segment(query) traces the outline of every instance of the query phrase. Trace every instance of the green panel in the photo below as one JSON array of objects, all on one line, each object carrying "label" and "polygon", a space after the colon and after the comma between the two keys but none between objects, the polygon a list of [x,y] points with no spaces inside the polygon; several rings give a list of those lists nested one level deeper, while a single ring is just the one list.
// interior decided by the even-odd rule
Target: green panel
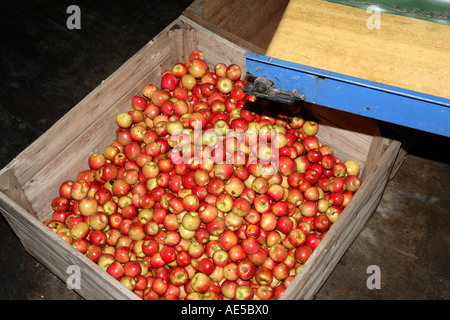
[{"label": "green panel", "polygon": [[380,8],[382,13],[395,14],[433,22],[448,25],[450,25],[450,0],[372,0],[368,1],[352,0],[326,0],[326,1],[363,9],[367,9],[371,5],[376,5]]}]

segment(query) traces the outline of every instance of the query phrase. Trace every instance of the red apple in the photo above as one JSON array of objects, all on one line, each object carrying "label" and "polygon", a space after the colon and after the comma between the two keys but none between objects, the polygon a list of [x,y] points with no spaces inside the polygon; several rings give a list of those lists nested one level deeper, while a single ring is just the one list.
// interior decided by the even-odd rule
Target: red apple
[{"label": "red apple", "polygon": [[265,267],[262,266],[258,268],[255,273],[255,279],[259,285],[264,286],[270,286],[272,283],[273,279],[273,275],[272,270],[269,269]]},{"label": "red apple", "polygon": [[222,217],[217,216],[214,220],[208,223],[207,222],[206,228],[208,232],[214,236],[218,236],[224,232],[226,227],[225,228],[225,223]]},{"label": "red apple", "polygon": [[236,281],[227,279],[225,279],[221,284],[220,286],[221,294],[225,297],[229,299],[234,299],[235,295],[236,295],[236,291],[239,285],[238,285]]},{"label": "red apple", "polygon": [[[291,230],[291,231],[288,235],[288,239],[291,244],[295,247],[305,244],[306,240],[306,234],[304,230],[299,228],[298,228]],[[310,229],[311,228],[307,229],[310,230]]]},{"label": "red apple", "polygon": [[198,58],[193,58],[195,59],[192,59],[188,69],[189,74],[193,76],[194,78],[199,79],[205,75],[208,72],[209,68],[206,62],[202,59]]},{"label": "red apple", "polygon": [[227,251],[225,250],[217,250],[213,252],[212,259],[215,265],[218,266],[223,267],[229,263],[229,255]]},{"label": "red apple", "polygon": [[348,160],[344,162],[344,164],[346,167],[348,175],[353,176],[358,176],[360,172],[360,167],[358,163],[356,161],[352,160]]},{"label": "red apple", "polygon": [[276,228],[277,220],[277,216],[270,212],[266,212],[261,214],[261,218],[259,223],[262,230],[267,231],[271,231],[275,229]]},{"label": "red apple", "polygon": [[213,221],[218,215],[218,209],[214,206],[210,204],[206,203],[203,203],[198,210],[198,215],[202,222],[206,224],[207,224]]},{"label": "red apple", "polygon": [[310,150],[315,149],[319,149],[321,145],[319,139],[317,138],[318,137],[314,135],[312,136],[308,136],[302,140],[304,146],[307,153]]},{"label": "red apple", "polygon": [[339,206],[331,206],[326,210],[325,215],[327,216],[331,223],[334,223],[337,219],[341,213],[343,209]]},{"label": "red apple", "polygon": [[321,163],[324,169],[331,169],[335,166],[336,162],[335,156],[332,154],[326,154],[322,156]]},{"label": "red apple", "polygon": [[183,267],[179,266],[175,266],[175,267],[169,269],[169,282],[178,287],[184,285],[188,281],[189,277],[187,272]]},{"label": "red apple", "polygon": [[229,257],[231,261],[236,262],[240,261],[245,259],[247,255],[240,244],[238,244],[230,249],[229,253]]},{"label": "red apple", "polygon": [[224,94],[229,94],[231,91],[233,87],[233,83],[232,80],[227,77],[222,77],[217,80],[217,85],[216,83],[217,89],[218,91]]},{"label": "red apple", "polygon": [[294,256],[296,260],[300,263],[304,264],[308,260],[314,250],[305,245],[302,245],[298,247],[295,250]]},{"label": "red apple", "polygon": [[256,253],[247,255],[247,258],[257,266],[262,266],[268,258],[268,256],[265,250],[261,247],[260,247],[258,251]]},{"label": "red apple", "polygon": [[257,268],[250,260],[246,259],[244,259],[238,263],[237,269],[237,273],[240,279],[245,280],[250,280],[255,275]]},{"label": "red apple", "polygon": [[247,199],[243,198],[237,198],[233,203],[231,211],[240,217],[244,217],[248,214],[249,214],[251,209],[251,205],[249,201]]},{"label": "red apple", "polygon": [[245,188],[244,182],[235,176],[231,176],[230,179],[227,180],[225,184],[225,191],[230,195],[234,197],[238,197],[244,192]]},{"label": "red apple", "polygon": [[274,289],[269,285],[260,285],[256,290],[256,296],[261,300],[271,300],[274,296]]},{"label": "red apple", "polygon": [[194,291],[200,293],[207,291],[211,284],[211,280],[208,275],[205,274],[201,272],[197,272],[193,277],[190,283],[191,286]]},{"label": "red apple", "polygon": [[209,276],[212,274],[215,268],[215,266],[212,260],[207,258],[202,258],[198,263],[198,268],[199,272],[201,272]]},{"label": "red apple", "polygon": [[172,68],[172,72],[176,77],[180,78],[186,74],[187,74],[188,71],[186,67],[183,63],[176,63]]},{"label": "red apple", "polygon": [[333,177],[329,179],[328,187],[328,191],[331,192],[343,192],[346,190],[346,186],[344,178],[340,177]]},{"label": "red apple", "polygon": [[151,102],[155,105],[159,107],[161,107],[164,102],[168,100],[169,100],[170,97],[169,92],[163,89],[157,89],[154,93],[152,97]]},{"label": "red apple", "polygon": [[278,201],[273,203],[271,208],[272,212],[273,213],[278,217],[284,216],[284,215],[288,214],[289,208],[287,204],[290,202]]},{"label": "red apple", "polygon": [[309,120],[305,121],[302,127],[303,132],[307,135],[309,136],[313,136],[317,133],[319,129],[319,125],[317,122]]},{"label": "red apple", "polygon": [[317,247],[321,240],[319,236],[318,235],[314,233],[311,233],[307,235],[305,241],[305,245],[309,247],[314,250]]},{"label": "red apple", "polygon": [[261,214],[270,213],[272,205],[270,199],[270,197],[266,194],[262,194],[264,195],[260,195],[256,196],[256,197],[253,204],[255,209]]},{"label": "red apple", "polygon": [[234,299],[235,298],[237,300],[252,300],[254,296],[254,292],[252,288],[248,285],[241,285],[243,286],[239,286],[236,290]]},{"label": "red apple", "polygon": [[277,220],[276,228],[284,234],[289,234],[292,230],[294,226],[294,222],[293,219],[292,219],[286,215],[282,215],[284,216],[279,216]]},{"label": "red apple", "polygon": [[217,63],[214,68],[214,71],[219,78],[226,77],[227,65],[223,63]]},{"label": "red apple", "polygon": [[260,246],[259,242],[258,242],[257,238],[253,237],[249,237],[249,238],[242,240],[241,244],[244,251],[247,255],[255,254],[259,250]]},{"label": "red apple", "polygon": [[317,211],[317,205],[315,201],[304,201],[301,205],[300,210],[302,215],[308,217],[312,217],[316,215]]},{"label": "red apple", "polygon": [[[290,269],[288,265],[284,263],[280,263],[276,265],[275,265],[273,269],[272,270],[273,277],[278,280],[282,281],[288,278],[290,274]],[[287,283],[285,282],[284,282],[285,284]]]},{"label": "red apple", "polygon": [[297,171],[297,165],[296,161],[287,156],[283,156],[279,158],[278,165],[278,169],[281,174],[285,176],[288,176],[294,172]]},{"label": "red apple", "polygon": [[241,74],[242,72],[240,66],[236,64],[232,64],[228,66],[226,72],[226,77],[232,80],[232,81],[236,81],[240,79],[241,78]]},{"label": "red apple", "polygon": [[286,260],[288,253],[286,247],[281,244],[277,244],[277,245],[271,247],[269,251],[269,255],[271,259],[278,263],[284,262]]},{"label": "red apple", "polygon": [[357,191],[361,185],[361,179],[356,175],[349,175],[345,177],[344,180],[345,189],[353,193]]}]

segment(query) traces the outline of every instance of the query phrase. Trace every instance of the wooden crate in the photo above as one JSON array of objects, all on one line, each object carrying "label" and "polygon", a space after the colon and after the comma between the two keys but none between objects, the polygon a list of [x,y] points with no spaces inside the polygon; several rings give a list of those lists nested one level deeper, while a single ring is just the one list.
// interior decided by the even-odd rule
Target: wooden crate
[{"label": "wooden crate", "polygon": [[[138,299],[135,295],[91,261],[43,225],[42,221],[51,217],[52,211],[50,204],[62,182],[66,180],[73,180],[79,172],[88,168],[87,159],[90,154],[101,151],[115,139],[115,119],[117,114],[129,110],[132,95],[141,93],[144,86],[149,83],[159,84],[161,72],[172,67],[176,62],[185,61],[192,50],[202,50],[208,63],[212,66],[219,62],[240,64],[245,69],[244,49],[185,17],[181,16],[165,29],[138,52],[31,145],[0,171],[0,209],[27,251],[64,282],[72,275],[67,273],[68,266],[77,265],[81,270],[81,289],[73,289],[85,299]],[[357,160],[363,169],[362,177],[364,181],[360,189],[295,279],[282,298],[289,299],[313,298],[335,266],[361,230],[378,205],[400,147],[400,143],[379,136],[376,122],[367,119],[318,106],[305,105],[303,109],[321,122],[319,137],[324,144],[330,144],[342,160],[351,158]]]},{"label": "wooden crate", "polygon": [[289,0],[258,0],[254,1],[240,0],[195,0],[182,14],[189,18],[202,26],[235,43],[247,50],[255,53],[264,54],[269,45],[281,19]]}]

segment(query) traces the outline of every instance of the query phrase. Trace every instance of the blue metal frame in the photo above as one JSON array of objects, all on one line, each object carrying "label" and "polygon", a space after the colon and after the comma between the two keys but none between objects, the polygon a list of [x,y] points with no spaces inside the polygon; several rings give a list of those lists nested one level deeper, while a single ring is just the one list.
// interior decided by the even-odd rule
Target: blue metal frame
[{"label": "blue metal frame", "polygon": [[291,91],[295,90],[305,95],[305,101],[383,121],[408,127],[448,137],[450,136],[450,100],[440,97],[365,80],[303,65],[249,52],[245,52],[247,73],[255,77],[264,76],[271,80],[276,88]]}]

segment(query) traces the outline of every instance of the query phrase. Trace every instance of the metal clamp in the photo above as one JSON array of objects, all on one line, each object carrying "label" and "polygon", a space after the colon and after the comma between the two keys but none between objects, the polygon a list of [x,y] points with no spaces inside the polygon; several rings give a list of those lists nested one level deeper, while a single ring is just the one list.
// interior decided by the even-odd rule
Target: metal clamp
[{"label": "metal clamp", "polygon": [[247,81],[244,88],[244,93],[267,99],[283,103],[292,105],[296,100],[304,100],[305,96],[299,93],[295,90],[290,91],[274,88],[274,83],[269,79],[265,77],[261,76],[254,79],[254,81]]}]

